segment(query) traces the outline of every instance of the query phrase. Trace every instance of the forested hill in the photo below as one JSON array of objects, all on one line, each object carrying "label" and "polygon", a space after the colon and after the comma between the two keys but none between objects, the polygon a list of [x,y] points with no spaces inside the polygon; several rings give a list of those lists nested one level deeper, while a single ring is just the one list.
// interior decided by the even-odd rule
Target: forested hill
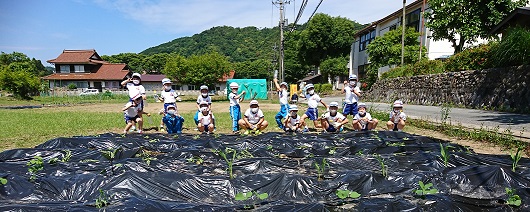
[{"label": "forested hill", "polygon": [[259,29],[255,27],[236,28],[228,26],[218,26],[194,35],[190,37],[186,37],[178,38],[166,43],[161,44],[147,49],[139,53],[149,55],[159,53],[177,53],[186,57],[193,55],[199,55],[214,50],[224,55],[228,56],[231,62],[239,62],[258,59],[272,59],[274,52],[273,47],[279,43],[279,27]]}]

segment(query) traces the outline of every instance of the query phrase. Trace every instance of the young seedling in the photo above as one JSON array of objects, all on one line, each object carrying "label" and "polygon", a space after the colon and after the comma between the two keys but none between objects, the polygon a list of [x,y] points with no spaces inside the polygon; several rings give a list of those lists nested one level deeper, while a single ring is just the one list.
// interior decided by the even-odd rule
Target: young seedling
[{"label": "young seedling", "polygon": [[449,154],[448,147],[449,146],[443,146],[440,142],[440,150],[441,156],[440,154],[441,159],[444,161],[444,165],[446,168],[448,164],[448,160],[450,156]]},{"label": "young seedling", "polygon": [[397,142],[393,143],[388,143],[387,146],[396,147],[406,146],[405,145],[405,143],[403,142]]},{"label": "young seedling", "polygon": [[144,151],[143,152],[136,155],[136,157],[141,157],[142,159],[142,161],[146,162],[147,166],[150,166],[150,162],[154,160],[156,160],[158,159],[150,156],[152,155],[148,153],[150,152]]},{"label": "young seedling", "polygon": [[508,196],[507,204],[509,205],[516,206],[520,206],[522,202],[522,201],[519,195],[515,194],[515,189],[507,188],[505,188],[506,192],[506,193]]},{"label": "young seedling", "polygon": [[233,179],[234,177],[232,167],[237,155],[237,151],[235,149],[229,148],[224,149],[226,150],[211,150],[216,154],[217,154],[223,158],[226,162],[228,167],[227,169],[230,179]]},{"label": "young seedling", "polygon": [[193,136],[193,139],[196,140],[200,138],[200,135],[197,135]]},{"label": "young seedling", "polygon": [[[123,165],[119,164],[113,165],[113,161],[115,158],[118,152],[121,151],[121,148],[118,148],[114,149],[110,148],[107,150],[102,150],[100,151],[103,157],[104,157],[109,160],[111,168],[111,172],[112,176],[114,173],[114,168],[118,168],[122,166]],[[105,170],[101,171],[104,172]]]},{"label": "young seedling", "polygon": [[435,194],[439,191],[436,189],[430,187],[433,187],[433,184],[431,183],[425,184],[421,181],[419,181],[419,184],[420,188],[415,190],[416,195],[420,195],[423,200],[427,194]]},{"label": "young seedling", "polygon": [[388,167],[389,166],[385,165],[384,160],[379,154],[374,153],[375,158],[377,159],[380,164],[381,168],[381,172],[384,177],[386,178],[388,175],[388,171],[387,173]]},{"label": "young seedling", "polygon": [[272,151],[273,150],[273,146],[272,145],[268,145],[267,148],[268,151]]},{"label": "young seedling", "polygon": [[194,156],[189,158],[186,160],[190,163],[194,163],[198,165],[202,164],[204,161],[204,159],[198,156]]},{"label": "young seedling", "polygon": [[359,151],[355,154],[358,156],[363,156],[364,155],[363,150],[357,150]]},{"label": "young seedling", "polygon": [[27,164],[28,168],[28,172],[30,173],[30,178],[28,179],[32,182],[34,182],[37,178],[37,173],[42,170],[44,169],[44,165],[43,158],[39,156],[35,156],[34,159],[30,160]]},{"label": "young seedling", "polygon": [[97,208],[102,208],[108,206],[110,204],[108,195],[101,189],[99,189],[99,193],[100,193],[98,197],[95,202],[96,209]]},{"label": "young seedling", "polygon": [[69,150],[64,150],[64,152],[63,150],[64,154],[61,160],[61,162],[65,163],[69,161],[71,159],[72,155],[71,151]]},{"label": "young seedling", "polygon": [[7,178],[1,177],[0,178],[0,185],[6,185],[8,181],[7,182]]},{"label": "young seedling", "polygon": [[[255,196],[260,200],[264,200],[268,198],[268,193],[258,193],[255,191],[250,191],[248,192],[240,192],[235,195],[235,200],[238,201],[244,201],[250,199],[254,196]],[[250,209],[255,208],[256,202],[254,202],[252,206],[246,205],[245,206],[246,209]]]},{"label": "young seedling", "polygon": [[340,190],[340,189],[336,191],[336,195],[341,199],[351,198],[355,199],[360,197],[362,195],[354,191],[346,190]]},{"label": "young seedling", "polygon": [[323,158],[321,163],[315,162],[314,165],[317,170],[317,177],[319,181],[324,179],[323,178],[326,170],[326,167],[329,167],[329,163],[328,165],[326,158]]},{"label": "young seedling", "polygon": [[522,148],[520,147],[518,147],[516,153],[514,154],[510,150],[511,159],[512,157],[512,171],[515,172],[515,170],[518,165],[518,163],[522,156],[522,150],[521,152]]},{"label": "young seedling", "polygon": [[336,147],[331,147],[331,148],[326,146],[326,149],[330,149],[329,150],[328,154],[333,155],[336,153]]}]

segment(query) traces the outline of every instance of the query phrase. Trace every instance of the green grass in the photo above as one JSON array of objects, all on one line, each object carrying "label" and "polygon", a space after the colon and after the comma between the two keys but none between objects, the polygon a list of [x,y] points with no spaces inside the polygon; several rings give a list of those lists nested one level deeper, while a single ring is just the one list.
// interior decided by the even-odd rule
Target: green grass
[{"label": "green grass", "polygon": [[[109,132],[121,133],[125,125],[122,112],[86,112],[64,111],[52,111],[44,109],[24,109],[16,110],[0,109],[0,123],[1,127],[0,150],[19,148],[30,148],[49,140],[58,137],[67,137],[85,135],[91,135]],[[232,123],[228,112],[215,112],[217,133],[232,133]],[[159,127],[162,116],[153,113],[151,117],[144,116],[144,129]],[[194,130],[195,126],[193,119],[194,113],[180,114],[185,118],[184,129],[184,133],[199,133]],[[274,117],[277,111],[264,111],[265,118],[269,122],[269,126],[266,131],[278,131]],[[145,133],[157,132],[152,130]]]}]

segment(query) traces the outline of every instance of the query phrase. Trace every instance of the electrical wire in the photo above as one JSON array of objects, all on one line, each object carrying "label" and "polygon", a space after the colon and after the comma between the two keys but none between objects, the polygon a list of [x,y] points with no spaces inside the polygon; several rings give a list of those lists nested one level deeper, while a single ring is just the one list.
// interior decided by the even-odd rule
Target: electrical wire
[{"label": "electrical wire", "polygon": [[316,12],[323,1],[324,0],[320,0],[319,4],[317,6],[312,14],[308,20],[308,22],[309,22]]}]

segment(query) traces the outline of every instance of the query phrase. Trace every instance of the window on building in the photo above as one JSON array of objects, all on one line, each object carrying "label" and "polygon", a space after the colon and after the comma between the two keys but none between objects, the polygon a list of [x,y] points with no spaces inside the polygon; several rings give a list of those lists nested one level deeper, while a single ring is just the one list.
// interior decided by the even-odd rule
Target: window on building
[{"label": "window on building", "polygon": [[196,90],[195,85],[188,85],[188,90]]},{"label": "window on building", "polygon": [[60,69],[59,73],[70,73],[70,65],[60,65]]},{"label": "window on building", "polygon": [[116,81],[106,81],[105,83],[105,87],[109,89],[114,89],[119,88],[119,83]]},{"label": "window on building", "polygon": [[367,47],[370,42],[374,39],[375,39],[376,35],[376,31],[374,30],[371,31],[366,33],[362,35],[361,34],[360,40],[359,51],[363,51],[366,50]]},{"label": "window on building", "polygon": [[179,85],[172,85],[172,89],[175,90],[182,90],[181,86]]},{"label": "window on building", "polygon": [[84,65],[74,65],[74,70],[76,73],[85,72],[84,67]]},{"label": "window on building", "polygon": [[406,15],[406,21],[405,23],[406,27],[410,27],[414,28],[416,32],[419,32],[420,24],[421,13],[421,9],[416,9],[418,10],[413,11]]},{"label": "window on building", "polygon": [[362,65],[358,66],[358,76],[359,74],[358,78],[361,79],[365,79],[368,65]]}]

